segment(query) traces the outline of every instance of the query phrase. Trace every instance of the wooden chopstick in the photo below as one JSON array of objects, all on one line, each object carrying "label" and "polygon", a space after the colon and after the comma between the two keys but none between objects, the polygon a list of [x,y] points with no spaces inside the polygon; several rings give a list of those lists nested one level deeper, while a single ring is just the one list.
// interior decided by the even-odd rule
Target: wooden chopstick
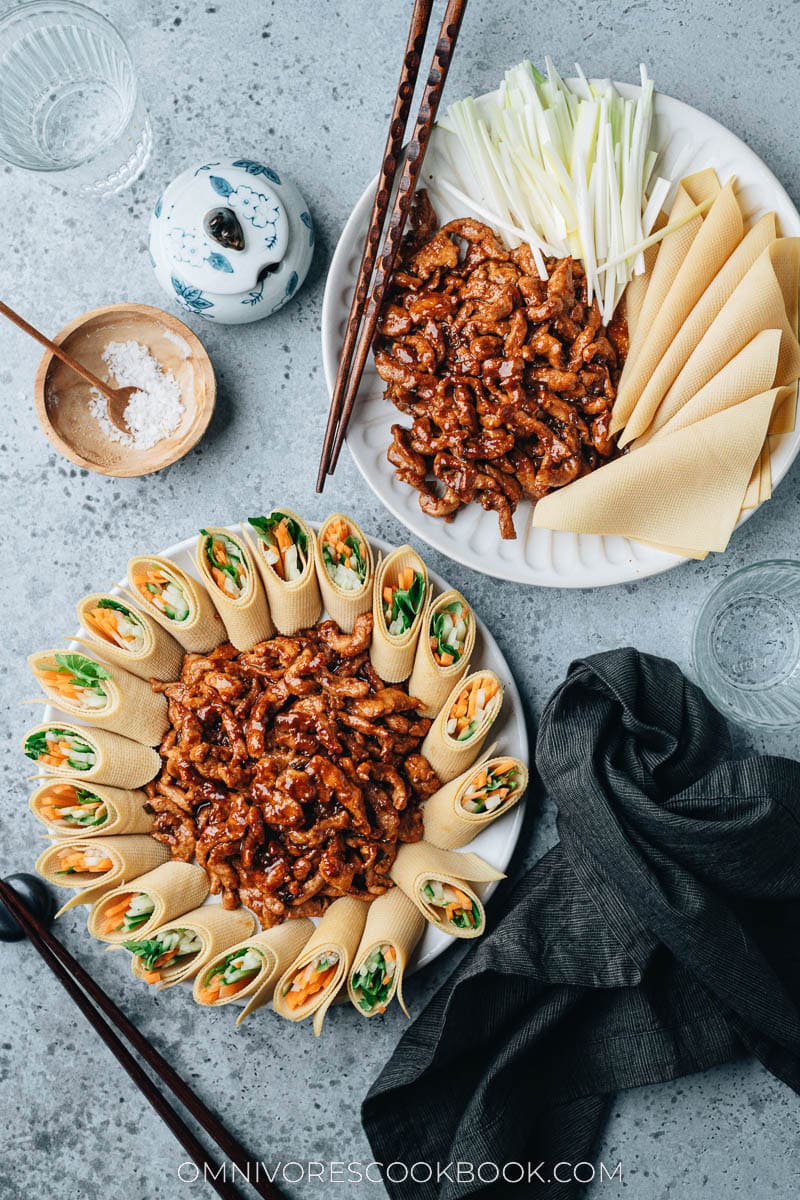
[{"label": "wooden chopstick", "polygon": [[[384,297],[401,243],[417,180],[422,167],[426,147],[433,127],[466,7],[467,0],[448,0],[447,6],[419,109],[412,137],[408,145],[402,175],[393,206],[388,228],[374,273],[370,295],[366,303],[358,303],[358,281],[348,324],[360,325],[348,372],[343,372],[341,361],[337,375],[317,482],[317,492],[323,490],[325,473],[332,474],[336,467],[383,304]],[[371,221],[366,240],[376,242],[380,232]],[[346,374],[346,383],[340,386],[340,374]]]},{"label": "wooden chopstick", "polygon": [[385,222],[399,161],[434,0],[415,0],[409,27],[401,71],[387,135],[383,158],[370,216],[369,223],[340,355],[323,445],[316,487],[317,493],[322,491],[327,471],[327,465],[334,436],[368,288],[374,267],[379,241]]},{"label": "wooden chopstick", "polygon": [[[284,1200],[283,1194],[266,1179],[261,1178],[263,1171],[248,1169],[254,1165],[243,1146],[231,1135],[187,1084],[63,945],[36,918],[9,884],[0,879],[0,898],[24,930],[32,944],[93,1027],[176,1137],[198,1167],[201,1173],[224,1200],[241,1200],[241,1193],[224,1178],[224,1170],[211,1160],[202,1145],[143,1069],[114,1031],[112,1025],[116,1027],[221,1149],[226,1157],[264,1200]],[[108,1024],[87,997],[91,998],[109,1019]]]}]

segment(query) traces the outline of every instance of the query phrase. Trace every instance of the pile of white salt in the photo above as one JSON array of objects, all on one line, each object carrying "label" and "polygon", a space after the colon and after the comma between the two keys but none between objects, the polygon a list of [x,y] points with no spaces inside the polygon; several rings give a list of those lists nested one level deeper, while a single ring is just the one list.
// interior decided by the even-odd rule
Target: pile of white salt
[{"label": "pile of white salt", "polygon": [[113,386],[138,388],[125,407],[124,418],[131,433],[125,433],[112,423],[107,412],[108,401],[96,389],[92,389],[89,405],[90,410],[108,439],[137,450],[146,450],[172,434],[178,427],[185,411],[178,382],[170,371],[164,369],[144,345],[134,340],[109,342],[101,355],[111,374],[108,382]]}]

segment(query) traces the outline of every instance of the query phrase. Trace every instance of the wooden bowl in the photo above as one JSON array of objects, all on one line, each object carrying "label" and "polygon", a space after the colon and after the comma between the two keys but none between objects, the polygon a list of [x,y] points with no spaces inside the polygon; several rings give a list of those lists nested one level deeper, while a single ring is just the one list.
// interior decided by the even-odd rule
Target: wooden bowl
[{"label": "wooden bowl", "polygon": [[134,340],[143,344],[163,367],[174,375],[180,386],[184,412],[177,430],[148,449],[137,449],[109,438],[89,407],[91,386],[48,352],[42,357],[35,379],[35,409],[46,436],[61,454],[78,466],[106,476],[133,477],[155,472],[179,460],[200,440],[209,423],[216,400],[216,382],[209,355],[195,334],[177,317],[147,305],[121,304],[94,309],[70,322],[51,340],[68,348],[75,358],[104,380],[109,370],[101,355],[109,342]]}]

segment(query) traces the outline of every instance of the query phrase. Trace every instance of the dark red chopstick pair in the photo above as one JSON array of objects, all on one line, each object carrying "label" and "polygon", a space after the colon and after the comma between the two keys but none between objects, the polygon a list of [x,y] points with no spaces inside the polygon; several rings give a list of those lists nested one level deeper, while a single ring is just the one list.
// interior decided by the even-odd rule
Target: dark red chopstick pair
[{"label": "dark red chopstick pair", "polygon": [[[234,1164],[263,1200],[284,1200],[282,1193],[264,1177],[245,1149],[224,1127],[187,1084],[66,949],[30,911],[10,885],[0,879],[0,899],[27,935],[32,944],[81,1011],[178,1140],[203,1176],[223,1200],[241,1200],[241,1193],[225,1176]],[[221,1165],[214,1162],[181,1116],[175,1110],[121,1039],[118,1033],[124,1037],[222,1151],[226,1161]]]},{"label": "dark red chopstick pair", "polygon": [[402,173],[380,255],[376,251],[382,234],[397,171],[407,122],[432,8],[432,0],[415,0],[404,57],[383,158],[332,395],[316,486],[317,493],[323,490],[326,476],[335,470],[396,258],[427,145],[435,120],[466,6],[467,0],[449,0],[440,31],[411,139],[408,144]]}]

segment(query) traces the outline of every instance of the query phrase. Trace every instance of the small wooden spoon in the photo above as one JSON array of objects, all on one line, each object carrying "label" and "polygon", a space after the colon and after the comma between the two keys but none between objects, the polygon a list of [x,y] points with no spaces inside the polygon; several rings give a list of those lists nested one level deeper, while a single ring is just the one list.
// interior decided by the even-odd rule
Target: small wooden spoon
[{"label": "small wooden spoon", "polygon": [[27,322],[17,313],[0,300],[0,313],[8,318],[15,325],[48,349],[52,354],[89,383],[106,398],[108,416],[117,429],[129,436],[131,432],[124,415],[131,396],[142,389],[135,387],[112,387],[98,378],[80,363],[69,353]]}]

